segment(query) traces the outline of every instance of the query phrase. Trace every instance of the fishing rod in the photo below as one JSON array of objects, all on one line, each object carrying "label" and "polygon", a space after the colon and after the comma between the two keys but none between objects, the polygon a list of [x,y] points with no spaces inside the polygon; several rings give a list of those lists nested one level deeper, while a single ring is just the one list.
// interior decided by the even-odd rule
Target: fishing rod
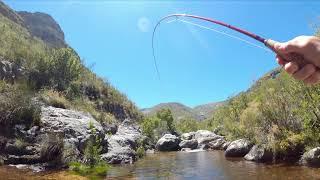
[{"label": "fishing rod", "polygon": [[286,57],[283,59],[285,59],[290,62],[295,62],[297,63],[299,67],[301,67],[306,64],[303,60],[303,56],[300,55],[295,53],[291,53],[287,55],[284,55],[278,52],[273,48],[276,43],[279,43],[276,41],[271,39],[267,39],[248,31],[242,29],[232,25],[224,23],[224,22],[209,18],[195,15],[187,14],[172,14],[166,16],[159,20],[154,28],[152,38],[152,47],[153,53],[154,63],[157,73],[158,78],[160,79],[160,75],[156,59],[154,45],[154,41],[155,33],[158,27],[163,21],[172,18],[180,19],[178,18],[185,17],[195,19],[197,19],[205,21],[222,26],[240,33],[245,35],[263,44],[270,49],[275,53],[281,57]]}]

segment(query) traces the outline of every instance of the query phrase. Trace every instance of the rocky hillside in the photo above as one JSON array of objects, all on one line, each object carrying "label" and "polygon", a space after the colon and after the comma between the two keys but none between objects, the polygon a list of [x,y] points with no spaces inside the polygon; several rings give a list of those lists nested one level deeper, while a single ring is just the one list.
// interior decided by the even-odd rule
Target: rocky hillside
[{"label": "rocky hillside", "polygon": [[35,13],[31,13],[23,11],[22,12],[18,12],[18,14],[22,17],[25,26],[31,34],[31,35],[39,38],[47,44],[53,47],[59,48],[66,47],[65,39],[64,38],[64,34],[58,23],[49,15],[44,13],[37,12]]},{"label": "rocky hillside", "polygon": [[[141,114],[135,105],[130,100],[111,85],[85,67],[77,53],[65,43],[64,34],[60,26],[50,15],[43,13],[16,12],[0,1],[0,27],[1,25],[0,41],[1,45],[0,50],[1,69],[4,70],[0,77],[6,77],[7,82],[19,82],[14,85],[19,85],[22,81],[30,89],[35,96],[42,96],[41,99],[52,105],[52,103],[59,107],[84,111],[91,113],[97,119],[112,121],[122,121],[127,118],[136,120],[141,118]],[[24,71],[17,74],[12,71],[18,69]]]},{"label": "rocky hillside", "polygon": [[215,109],[216,108],[223,104],[224,102],[211,103],[203,105],[200,105],[193,108],[184,105],[180,103],[177,103],[173,102],[171,103],[162,103],[150,108],[146,108],[141,110],[145,115],[150,116],[155,115],[159,110],[164,109],[170,109],[173,115],[176,120],[187,119],[195,119],[200,121],[209,118],[212,114]]},{"label": "rocky hillside", "polygon": [[16,12],[0,1],[0,112],[0,164],[26,164],[38,170],[49,169],[68,166],[72,162],[80,163],[97,162],[103,161],[109,163],[131,163],[137,159],[137,148],[142,145],[142,135],[137,122],[142,119],[142,114],[132,101],[106,81],[99,77],[84,65],[77,52],[66,44],[64,40],[64,34],[57,22],[49,15],[42,13]]},{"label": "rocky hillside", "polygon": [[65,42],[64,35],[64,34],[58,23],[49,15],[44,13],[37,12],[33,13],[23,11],[19,12],[17,12],[13,10],[2,2],[0,0],[0,12],[3,16],[16,23],[28,30],[31,35],[42,40],[43,41],[48,45],[52,47],[59,48],[65,47],[67,46]]}]

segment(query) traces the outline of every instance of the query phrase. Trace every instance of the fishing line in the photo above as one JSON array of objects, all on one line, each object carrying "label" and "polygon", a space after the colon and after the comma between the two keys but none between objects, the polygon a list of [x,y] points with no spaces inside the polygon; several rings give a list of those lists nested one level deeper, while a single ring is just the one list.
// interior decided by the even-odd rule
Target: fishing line
[{"label": "fishing line", "polygon": [[258,45],[244,39],[237,36],[232,35],[225,32],[219,31],[219,30],[204,26],[199,24],[184,20],[180,19],[174,21],[178,21],[188,24],[195,26],[196,26],[203,29],[210,30],[219,34],[221,34],[237,40],[239,40],[254,47],[262,49],[268,52],[274,52],[272,51],[268,48],[261,46]]},{"label": "fishing line", "polygon": [[152,49],[153,53],[154,63],[158,77],[160,80],[160,75],[156,59],[154,45],[154,39],[157,28],[161,23],[161,22],[170,18],[175,18],[175,20],[173,21],[169,21],[169,23],[171,22],[178,21],[193,25],[198,27],[216,32],[241,41],[256,47],[266,50],[266,48],[260,46],[241,38],[233,35],[228,34],[224,32],[221,32],[215,29],[204,26],[191,22],[184,20],[179,19],[179,17],[197,19],[204,21],[205,21],[218,25],[223,26],[227,28],[235,31],[245,35],[263,44],[275,53],[282,57],[287,57],[283,59],[285,59],[289,62],[293,62],[297,63],[299,67],[303,67],[306,63],[301,55],[296,53],[292,53],[284,55],[278,52],[272,47],[278,42],[271,39],[266,39],[262,37],[250,32],[234,26],[224,23],[224,22],[209,18],[195,15],[187,14],[172,14],[167,16],[166,16],[159,20],[154,28],[152,36]]}]

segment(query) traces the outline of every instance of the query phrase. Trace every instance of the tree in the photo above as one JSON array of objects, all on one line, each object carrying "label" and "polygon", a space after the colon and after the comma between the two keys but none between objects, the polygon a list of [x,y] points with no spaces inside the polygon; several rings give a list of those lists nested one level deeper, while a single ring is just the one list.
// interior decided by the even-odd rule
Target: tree
[{"label": "tree", "polygon": [[168,129],[170,132],[174,132],[175,130],[174,124],[173,123],[174,119],[172,113],[170,109],[160,109],[162,110],[158,111],[156,116],[162,121],[165,121],[167,123]]}]

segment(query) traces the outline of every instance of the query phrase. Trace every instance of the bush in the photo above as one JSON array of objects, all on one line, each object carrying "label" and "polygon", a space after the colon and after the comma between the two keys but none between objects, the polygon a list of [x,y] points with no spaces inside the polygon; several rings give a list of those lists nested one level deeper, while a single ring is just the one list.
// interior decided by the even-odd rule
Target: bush
[{"label": "bush", "polygon": [[70,102],[66,99],[63,93],[50,89],[51,90],[42,90],[40,93],[41,100],[45,102],[47,104],[54,107],[59,108],[67,109],[71,107],[71,106]]},{"label": "bush", "polygon": [[32,99],[33,93],[23,84],[17,85],[13,85],[5,84],[4,82],[0,82],[0,124],[3,126],[12,126],[16,124],[24,124],[28,126],[35,125],[39,125],[40,119],[40,107],[32,103]]},{"label": "bush", "polygon": [[61,134],[53,133],[52,134],[48,134],[44,140],[43,141],[41,147],[40,156],[42,160],[42,161],[51,163],[54,165],[58,165],[62,164],[62,160],[64,145],[63,138]]},{"label": "bush", "polygon": [[193,119],[183,119],[181,120],[177,122],[176,122],[175,126],[178,132],[181,133],[185,133],[193,131],[196,131],[200,129],[200,124],[197,120]]},{"label": "bush", "polygon": [[92,123],[89,124],[91,134],[90,138],[86,146],[84,156],[84,163],[74,162],[70,163],[69,166],[70,170],[71,170],[78,174],[83,176],[87,176],[91,178],[96,178],[96,176],[106,176],[106,174],[110,166],[100,159],[100,154],[102,149],[100,145],[101,143],[100,139],[96,136],[96,131]]},{"label": "bush", "polygon": [[59,91],[63,91],[69,88],[72,81],[77,81],[83,71],[83,66],[79,58],[71,48],[62,48],[60,49],[54,49],[50,52],[37,58],[39,59],[35,63],[33,68],[30,69],[29,83],[34,84],[36,89],[40,89],[44,87],[49,87]]},{"label": "bush", "polygon": [[138,157],[141,158],[145,156],[145,148],[144,150],[143,146],[139,146],[136,151]]}]

